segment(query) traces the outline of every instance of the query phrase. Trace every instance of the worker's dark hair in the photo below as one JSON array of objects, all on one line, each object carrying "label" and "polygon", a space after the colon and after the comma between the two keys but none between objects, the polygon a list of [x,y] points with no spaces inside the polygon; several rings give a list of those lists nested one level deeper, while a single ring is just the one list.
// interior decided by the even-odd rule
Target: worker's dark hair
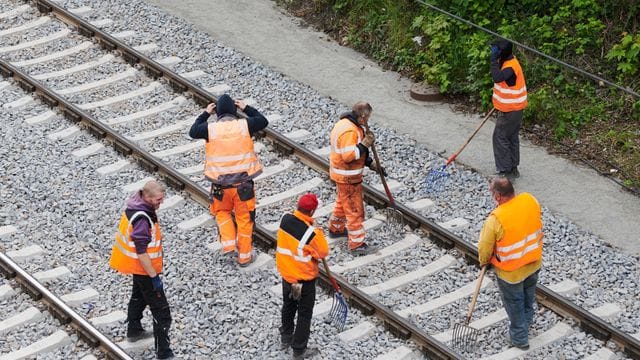
[{"label": "worker's dark hair", "polygon": [[496,177],[491,180],[490,186],[490,190],[502,196],[508,197],[509,196],[513,196],[515,192],[513,186],[511,182],[508,178],[504,177]]},{"label": "worker's dark hair", "polygon": [[352,109],[352,113],[358,118],[364,117],[368,115],[372,112],[372,107],[369,103],[361,101],[353,105]]}]

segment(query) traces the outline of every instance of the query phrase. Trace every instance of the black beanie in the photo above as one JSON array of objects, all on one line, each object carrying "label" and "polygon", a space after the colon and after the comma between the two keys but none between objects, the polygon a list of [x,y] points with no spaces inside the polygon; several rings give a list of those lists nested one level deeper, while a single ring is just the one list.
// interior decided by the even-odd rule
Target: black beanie
[{"label": "black beanie", "polygon": [[216,105],[216,114],[218,118],[222,118],[226,115],[235,117],[237,112],[236,106],[232,98],[229,95],[225,94],[218,98]]},{"label": "black beanie", "polygon": [[500,40],[499,40],[495,43],[498,47],[500,50],[500,56],[499,56],[501,60],[506,60],[511,57],[511,56],[513,52],[513,44],[509,41],[502,39]]}]

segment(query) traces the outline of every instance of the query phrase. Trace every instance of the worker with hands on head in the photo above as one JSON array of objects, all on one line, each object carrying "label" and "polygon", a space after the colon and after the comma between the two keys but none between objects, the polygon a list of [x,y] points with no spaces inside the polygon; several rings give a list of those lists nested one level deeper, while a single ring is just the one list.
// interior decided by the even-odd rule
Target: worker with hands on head
[{"label": "worker with hands on head", "polygon": [[500,40],[491,45],[490,71],[494,83],[492,101],[494,106],[498,113],[492,139],[495,164],[498,176],[506,176],[513,180],[520,176],[518,166],[520,161],[519,142],[519,132],[523,117],[523,110],[528,106],[525,78],[520,63],[513,54],[513,44],[506,40]]},{"label": "worker with hands on head", "polygon": [[146,183],[143,188],[135,193],[127,200],[125,209],[120,220],[109,264],[114,269],[121,273],[133,275],[133,285],[131,297],[128,305],[127,324],[127,341],[134,342],[148,336],[141,324],[144,308],[149,305],[153,318],[153,334],[155,338],[156,354],[158,359],[168,359],[173,357],[173,353],[170,348],[169,329],[172,321],[169,307],[160,275],[163,267],[163,240],[156,212],[164,199],[165,193],[164,186],[153,180]]},{"label": "worker with hands on head", "polygon": [[[205,140],[205,176],[211,183],[211,200],[210,211],[216,218],[223,255],[237,253],[237,262],[242,267],[246,267],[255,260],[256,256],[252,246],[256,199],[253,179],[262,174],[262,167],[254,150],[253,135],[267,127],[268,121],[259,111],[239,100],[234,101],[228,94],[218,97],[217,104],[209,104],[206,109],[195,121],[190,130],[189,134],[192,138]],[[215,109],[217,121],[208,124],[207,120]],[[247,115],[246,119],[237,117],[237,107]]]},{"label": "worker with hands on head", "polygon": [[[329,252],[328,243],[321,228],[314,227],[313,215],[318,205],[318,200],[315,194],[309,193],[300,197],[297,207],[293,214],[285,214],[282,218],[277,235],[276,264],[282,277],[283,303],[281,313],[282,325],[280,329],[282,350],[293,348],[293,359],[302,359],[310,357],[320,352],[315,348],[307,348],[314,305],[316,288],[315,283],[319,272],[318,267],[318,261],[326,257]],[[294,327],[294,319],[297,312],[298,317]]]},{"label": "worker with hands on head", "polygon": [[478,245],[479,263],[483,266],[491,263],[497,276],[497,281],[503,303],[509,319],[509,332],[512,345],[521,349],[529,349],[528,330],[533,320],[535,299],[535,291],[539,270],[542,266],[543,226],[541,218],[541,209],[537,200],[530,193],[523,193],[516,195],[513,186],[507,177],[495,177],[490,184],[490,189],[493,199],[498,204],[485,221],[482,228]]},{"label": "worker with hands on head", "polygon": [[348,236],[348,247],[353,254],[360,255],[368,254],[377,251],[376,247],[365,242],[363,189],[362,185],[364,166],[368,166],[372,170],[384,173],[384,169],[379,169],[369,155],[369,148],[375,143],[375,135],[371,132],[365,132],[363,128],[368,122],[372,112],[372,106],[365,102],[359,102],[353,105],[351,112],[343,113],[331,132],[330,139],[330,178],[336,183],[337,191],[337,196],[334,209],[329,222],[329,236],[335,238]]}]

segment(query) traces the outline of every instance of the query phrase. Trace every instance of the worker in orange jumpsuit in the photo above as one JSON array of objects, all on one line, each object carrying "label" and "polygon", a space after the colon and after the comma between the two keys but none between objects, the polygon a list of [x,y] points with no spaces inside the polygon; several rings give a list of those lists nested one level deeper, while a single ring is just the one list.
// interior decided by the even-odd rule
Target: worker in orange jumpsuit
[{"label": "worker in orange jumpsuit", "polygon": [[[328,244],[321,229],[313,226],[314,220],[312,216],[318,205],[318,201],[316,195],[310,193],[302,196],[298,201],[297,210],[292,214],[284,214],[277,235],[276,265],[283,279],[283,304],[281,313],[282,325],[280,329],[282,350],[293,348],[293,359],[306,359],[319,353],[319,349],[307,347],[315,299],[316,288],[315,284],[318,273],[318,260],[325,258],[329,252]],[[297,313],[297,322],[294,327],[294,319]]]},{"label": "worker in orange jumpsuit", "polygon": [[[228,94],[219,97],[216,104],[209,104],[206,109],[195,121],[190,130],[189,134],[192,138],[205,139],[205,177],[212,182],[210,211],[216,218],[223,254],[234,254],[237,250],[237,263],[244,268],[256,259],[256,255],[252,248],[253,230],[255,219],[255,195],[253,179],[262,174],[262,167],[254,151],[253,135],[268,125],[267,119],[257,110],[247,105],[241,100],[234,101]],[[215,109],[218,121],[210,123],[206,121]],[[249,117],[245,119],[237,116],[237,107]],[[232,215],[233,211],[235,218],[235,224]]]},{"label": "worker in orange jumpsuit", "polygon": [[127,200],[125,210],[122,214],[116,234],[109,265],[118,272],[133,276],[133,285],[131,297],[128,305],[127,324],[127,340],[132,343],[148,336],[141,324],[144,309],[149,306],[153,319],[153,335],[155,339],[156,355],[158,359],[169,359],[175,356],[170,348],[169,331],[172,320],[169,307],[160,275],[163,267],[163,240],[156,213],[164,199],[165,193],[164,187],[156,181],[148,181],[141,190],[135,193]]},{"label": "worker in orange jumpsuit", "polygon": [[365,133],[363,127],[368,121],[372,112],[372,106],[365,102],[359,102],[352,106],[352,111],[342,114],[339,120],[331,131],[330,140],[331,151],[330,156],[330,177],[337,185],[337,196],[334,209],[329,222],[329,238],[348,237],[348,250],[357,255],[368,254],[377,250],[375,246],[365,243],[363,190],[362,185],[364,166],[368,166],[371,170],[378,171],[377,167],[370,156],[368,148],[374,144],[375,138],[372,132]]}]

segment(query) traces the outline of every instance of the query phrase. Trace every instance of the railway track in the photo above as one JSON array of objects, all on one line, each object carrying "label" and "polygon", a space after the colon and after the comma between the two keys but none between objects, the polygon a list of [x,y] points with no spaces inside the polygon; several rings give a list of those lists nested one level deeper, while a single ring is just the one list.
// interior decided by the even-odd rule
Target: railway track
[{"label": "railway track", "polygon": [[[35,101],[33,93],[43,102],[57,108],[57,112],[44,111],[24,119],[29,124],[58,121],[61,114],[76,125],[59,127],[45,136],[50,140],[69,143],[86,129],[101,140],[97,142],[84,141],[71,152],[73,157],[90,161],[111,145],[131,160],[120,159],[95,169],[101,176],[114,176],[136,162],[204,206],[207,202],[207,183],[200,174],[202,143],[186,141],[184,134],[199,108],[214,100],[215,94],[231,90],[228,86],[221,84],[205,89],[193,82],[204,72],[176,73],[169,68],[181,60],[177,56],[154,59],[144,54],[154,49],[154,44],[140,44],[136,50],[118,39],[133,35],[123,30],[113,37],[98,28],[109,23],[108,19],[96,20],[93,25],[49,1],[36,1],[37,9],[54,16],[33,14],[33,18],[0,31],[1,36],[10,36],[43,26],[52,26],[46,30],[39,30],[37,40],[2,42],[0,70],[5,77],[13,77],[18,86],[30,93],[2,104],[9,111],[16,111]],[[473,263],[477,255],[474,245],[451,232],[469,225],[465,219],[453,218],[439,224],[420,214],[434,202],[418,195],[400,205],[407,228],[387,222],[377,210],[388,205],[384,195],[373,186],[365,185],[368,217],[367,227],[372,239],[384,248],[380,253],[355,259],[337,244],[332,245],[331,260],[350,303],[364,314],[350,319],[348,330],[337,336],[342,343],[357,344],[367,338],[377,338],[383,326],[401,339],[412,339],[419,350],[433,358],[457,358],[474,354],[460,354],[446,345],[451,335],[446,331],[453,323],[459,322],[473,283],[475,268],[464,263],[463,258]],[[257,238],[268,248],[275,244],[273,233],[279,216],[293,207],[296,195],[312,189],[326,201],[317,213],[322,218],[330,213],[333,188],[327,177],[326,147],[307,149],[299,143],[323,143],[318,135],[303,128],[281,133],[269,128],[261,145],[260,159],[268,166],[263,177],[258,180],[258,205]],[[580,332],[579,326],[602,340],[613,340],[630,357],[639,358],[638,340],[602,319],[616,316],[620,311],[616,304],[606,304],[586,311],[563,297],[580,287],[572,282],[559,282],[553,289],[540,285],[537,292],[539,302],[554,312],[539,311],[539,317],[553,323],[532,340],[532,351]],[[475,325],[493,332],[506,316],[499,311],[499,297],[489,281],[482,306],[489,313]],[[175,223],[176,230],[187,232],[207,226],[212,220],[205,209],[197,215]],[[380,357],[394,358],[415,356],[415,349],[405,344],[377,352]],[[499,358],[525,355],[498,342],[498,349],[483,348],[483,353]],[[268,270],[272,256],[263,253],[249,271]],[[70,56],[79,56],[79,64],[63,69],[54,62]],[[185,199],[174,193],[164,206],[167,210],[179,206]],[[316,317],[327,312],[330,299],[317,304]],[[125,192],[135,190],[147,177],[122,186]],[[28,8],[16,7],[1,14],[20,11],[29,12]],[[271,124],[278,124],[279,116],[271,113]],[[71,25],[75,30],[56,22],[55,17]],[[73,9],[77,14],[89,11],[86,7]],[[276,301],[278,284],[270,290]],[[45,45],[57,41],[54,52]],[[144,94],[154,94],[150,99],[138,100]],[[139,110],[122,109],[124,103]],[[365,316],[374,314],[381,320],[372,320]],[[208,246],[215,251],[218,245],[214,242]],[[89,42],[77,34],[94,38]],[[399,181],[394,181],[396,188],[404,187]],[[501,337],[487,335],[487,340]],[[416,266],[415,258],[423,262]],[[51,33],[61,37],[52,39]],[[599,342],[589,337],[588,342]]]}]

